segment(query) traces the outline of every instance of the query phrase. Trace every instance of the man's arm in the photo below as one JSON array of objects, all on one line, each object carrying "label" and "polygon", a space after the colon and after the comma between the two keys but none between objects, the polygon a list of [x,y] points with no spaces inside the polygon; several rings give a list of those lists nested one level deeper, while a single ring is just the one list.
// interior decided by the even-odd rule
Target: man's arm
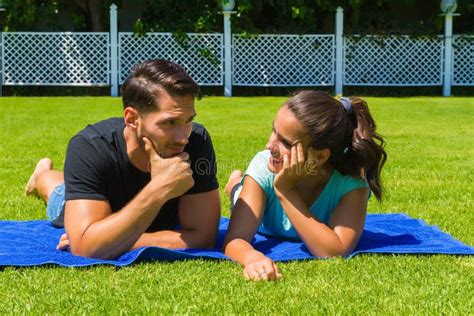
[{"label": "man's arm", "polygon": [[146,186],[133,200],[117,213],[112,214],[111,207],[107,201],[84,200],[72,200],[66,202],[65,211],[65,227],[69,241],[70,248],[72,253],[81,256],[105,259],[114,258],[128,250],[148,227],[156,216],[162,205],[166,202],[166,198],[163,197],[151,199]]},{"label": "man's arm", "polygon": [[81,200],[71,200],[66,202],[65,211],[65,227],[72,253],[83,256],[106,259],[114,258],[131,248],[138,239],[149,226],[165,202],[171,199],[182,195],[194,185],[191,169],[187,161],[189,157],[186,152],[172,158],[163,159],[157,155],[149,141],[144,139],[146,144],[145,148],[150,156],[151,180],[135,198],[119,211],[112,214],[110,205],[107,201]]},{"label": "man's arm", "polygon": [[195,185],[184,195],[180,197],[178,209],[179,220],[181,226],[179,230],[170,230],[143,234],[133,247],[134,248],[145,246],[157,246],[169,248],[206,248],[213,247],[215,243],[217,235],[220,216],[220,203],[216,173],[216,166],[215,155],[210,136],[203,126],[195,125],[193,131],[196,126],[196,132],[191,135],[190,140],[189,152]]},{"label": "man's arm", "polygon": [[132,249],[147,246],[155,246],[169,248],[210,248],[214,246],[217,239],[218,225],[221,211],[219,195],[218,189],[207,192],[194,194],[188,194],[181,197],[179,201],[179,217],[181,228],[177,230],[168,230],[150,233],[144,233],[133,246]]}]

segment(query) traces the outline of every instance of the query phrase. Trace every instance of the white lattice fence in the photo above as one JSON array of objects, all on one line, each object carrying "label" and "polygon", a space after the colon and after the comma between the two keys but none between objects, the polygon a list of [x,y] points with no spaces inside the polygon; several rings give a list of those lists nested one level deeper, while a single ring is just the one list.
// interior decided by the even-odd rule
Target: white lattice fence
[{"label": "white lattice fence", "polygon": [[233,84],[240,86],[313,86],[332,85],[334,81],[334,35],[262,35],[247,37],[233,35]]},{"label": "white lattice fence", "polygon": [[3,50],[4,80],[3,85],[62,85],[77,86],[108,85],[110,81],[109,76],[109,33],[36,33],[10,32],[3,34]]},{"label": "white lattice fence", "polygon": [[454,36],[453,41],[453,79],[452,81],[453,85],[468,86],[474,86],[474,36]]},{"label": "white lattice fence", "polygon": [[429,86],[442,84],[443,46],[442,38],[411,38],[407,36],[350,36],[344,38],[344,85],[399,86]]},{"label": "white lattice fence", "polygon": [[0,96],[1,94],[1,85],[3,85],[3,76],[4,78],[3,69],[4,65],[3,60],[3,33],[0,33],[0,75],[1,73],[0,80]]},{"label": "white lattice fence", "polygon": [[223,38],[222,34],[187,34],[187,36],[178,40],[170,33],[148,33],[142,37],[138,37],[130,33],[119,33],[119,77],[120,83],[123,83],[133,65],[144,60],[160,58],[173,61],[185,67],[194,80],[195,80],[201,85],[223,85]]}]

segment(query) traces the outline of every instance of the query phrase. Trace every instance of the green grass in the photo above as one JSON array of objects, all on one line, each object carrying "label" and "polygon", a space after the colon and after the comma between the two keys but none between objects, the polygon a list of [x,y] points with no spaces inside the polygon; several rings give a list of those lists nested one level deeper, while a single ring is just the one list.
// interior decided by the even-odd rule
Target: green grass
[{"label": "green grass", "polygon": [[[474,258],[453,256],[361,255],[351,259],[317,260],[279,264],[285,279],[276,283],[254,283],[245,281],[238,266],[232,262],[200,260],[170,263],[149,262],[118,269],[114,267],[70,268],[48,267],[24,268],[6,268],[0,271],[0,313],[117,313],[294,313],[367,314],[471,314],[474,309]],[[474,123],[474,98],[448,98],[366,98],[381,132],[386,138],[389,158],[383,176],[387,194],[383,203],[369,202],[369,213],[406,213],[440,227],[465,243],[474,245]],[[87,124],[121,114],[120,100],[111,98],[82,98],[1,98],[0,189],[0,220],[23,220],[45,218],[43,204],[39,199],[23,197],[23,188],[37,160],[45,156],[52,157],[57,168],[62,168],[67,140]],[[263,148],[269,135],[274,114],[284,97],[232,98],[211,97],[198,102],[197,121],[204,124],[211,133],[218,160],[219,178],[224,216],[228,214],[228,201],[222,193],[226,178],[233,168],[244,169],[255,153]]]}]

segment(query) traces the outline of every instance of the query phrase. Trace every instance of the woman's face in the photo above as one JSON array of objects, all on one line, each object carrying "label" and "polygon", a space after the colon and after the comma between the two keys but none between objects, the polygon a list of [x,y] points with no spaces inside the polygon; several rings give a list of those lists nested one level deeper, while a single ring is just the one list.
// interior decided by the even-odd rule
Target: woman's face
[{"label": "woman's face", "polygon": [[283,167],[283,158],[286,154],[290,159],[291,147],[301,141],[305,155],[310,144],[310,139],[301,123],[295,116],[288,106],[284,105],[278,112],[273,123],[272,133],[266,146],[266,149],[270,150],[271,156],[268,165],[269,170],[274,173],[278,173]]}]

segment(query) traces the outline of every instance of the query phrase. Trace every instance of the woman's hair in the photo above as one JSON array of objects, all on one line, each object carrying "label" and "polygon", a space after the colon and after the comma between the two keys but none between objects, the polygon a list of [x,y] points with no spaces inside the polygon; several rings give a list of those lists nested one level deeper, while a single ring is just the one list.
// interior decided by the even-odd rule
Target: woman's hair
[{"label": "woman's hair", "polygon": [[383,189],[380,177],[381,170],[387,158],[387,154],[384,149],[385,141],[376,131],[376,125],[371,115],[366,102],[360,98],[350,98],[349,104],[345,107],[342,102],[332,97],[326,92],[305,90],[296,93],[285,103],[303,125],[311,140],[311,146],[315,149],[330,149],[329,163],[342,174],[357,177],[364,175],[372,191],[378,200],[382,199]]}]

